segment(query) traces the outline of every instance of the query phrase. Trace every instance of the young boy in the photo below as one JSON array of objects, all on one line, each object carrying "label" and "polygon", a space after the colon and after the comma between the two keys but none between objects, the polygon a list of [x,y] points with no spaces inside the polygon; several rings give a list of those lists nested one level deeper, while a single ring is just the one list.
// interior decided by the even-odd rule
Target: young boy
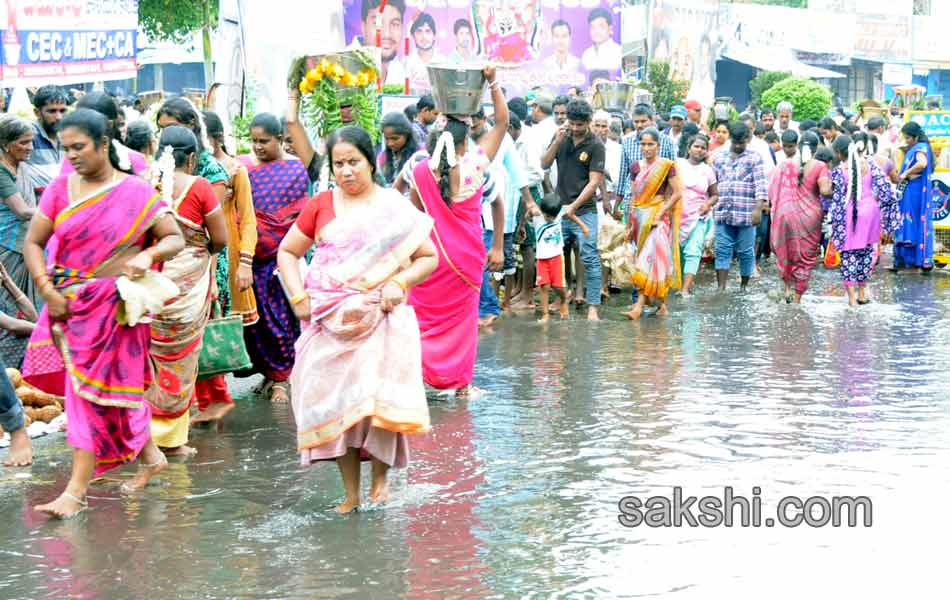
[{"label": "young boy", "polygon": [[[550,193],[543,197],[539,206],[532,201],[527,205],[528,211],[531,216],[536,238],[536,257],[537,285],[541,288],[540,301],[541,316],[539,322],[546,323],[549,319],[549,294],[553,287],[560,299],[560,315],[562,319],[569,317],[569,310],[564,283],[563,239],[560,214],[562,207],[561,201],[557,193]],[[573,215],[573,219],[579,226],[584,236],[590,235],[586,225]]]}]

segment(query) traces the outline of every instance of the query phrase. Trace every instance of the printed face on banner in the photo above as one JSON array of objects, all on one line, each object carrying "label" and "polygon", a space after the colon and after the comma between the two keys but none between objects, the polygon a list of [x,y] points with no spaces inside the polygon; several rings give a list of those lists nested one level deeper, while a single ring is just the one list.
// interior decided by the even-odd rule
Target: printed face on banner
[{"label": "printed face on banner", "polygon": [[572,85],[586,90],[593,81],[617,79],[621,73],[620,18],[620,0],[586,0],[572,3],[547,0],[391,0],[380,15],[379,0],[343,0],[345,39],[347,45],[357,40],[364,45],[376,46],[377,14],[381,28],[380,43],[383,60],[382,70],[387,84],[402,84],[408,78],[412,94],[424,93],[430,90],[426,65],[442,62],[459,63],[492,61],[498,64],[500,82],[512,94],[522,94],[535,87],[542,87],[552,92],[563,93]]}]

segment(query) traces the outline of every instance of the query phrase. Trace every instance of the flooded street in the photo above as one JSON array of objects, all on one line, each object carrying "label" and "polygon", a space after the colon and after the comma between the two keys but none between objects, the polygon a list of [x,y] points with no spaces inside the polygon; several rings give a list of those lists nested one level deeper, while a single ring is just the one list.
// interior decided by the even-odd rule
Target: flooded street
[{"label": "flooded street", "polygon": [[[487,392],[466,402],[431,396],[432,434],[412,439],[411,468],[392,477],[393,501],[343,518],[329,510],[343,495],[336,466],[299,467],[290,408],[247,397],[255,379],[235,382],[238,405],[221,432],[193,430],[196,459],[174,463],[147,492],[125,499],[117,486],[133,467],[107,473],[112,480],[93,485],[88,512],[69,522],[51,522],[31,512],[31,505],[54,498],[67,482],[70,455],[62,435],[36,440],[38,459],[26,478],[0,468],[0,598],[618,598],[835,597],[938,597],[945,594],[945,555],[938,545],[950,532],[942,512],[950,487],[950,273],[892,275],[876,270],[872,305],[849,310],[838,274],[819,269],[801,308],[777,303],[766,293],[779,285],[771,269],[744,295],[715,296],[708,271],[703,273],[694,298],[671,302],[671,316],[630,323],[618,316],[626,295],[614,295],[604,323],[592,325],[581,319],[541,327],[526,315],[504,320],[481,339],[475,384]],[[680,485],[685,495],[722,495],[726,486],[747,497],[759,486],[765,517],[783,496],[867,496],[874,502],[872,527],[623,528],[617,503],[625,496],[670,495]]]}]

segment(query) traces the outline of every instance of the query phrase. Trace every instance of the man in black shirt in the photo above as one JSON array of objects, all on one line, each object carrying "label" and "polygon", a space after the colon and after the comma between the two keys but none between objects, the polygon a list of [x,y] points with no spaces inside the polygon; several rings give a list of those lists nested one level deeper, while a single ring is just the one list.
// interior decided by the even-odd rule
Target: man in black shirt
[{"label": "man in black shirt", "polygon": [[[586,298],[589,320],[599,320],[598,308],[601,302],[601,265],[597,246],[598,222],[595,193],[602,181],[605,168],[605,146],[591,131],[592,109],[584,99],[572,99],[567,106],[567,123],[559,129],[542,159],[542,167],[546,169],[556,160],[558,165],[557,192],[564,208],[562,214],[563,245],[568,246],[577,239],[586,277]],[[580,225],[571,219],[574,215],[583,222],[588,230],[587,236],[582,232]]]}]

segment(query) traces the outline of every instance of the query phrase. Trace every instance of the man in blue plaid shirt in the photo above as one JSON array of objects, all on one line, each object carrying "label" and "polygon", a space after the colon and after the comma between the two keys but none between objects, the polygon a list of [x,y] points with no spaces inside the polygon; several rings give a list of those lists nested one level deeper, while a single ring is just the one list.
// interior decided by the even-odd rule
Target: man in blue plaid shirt
[{"label": "man in blue plaid shirt", "polygon": [[[628,205],[632,189],[630,173],[631,164],[643,158],[639,140],[639,133],[646,129],[654,126],[653,112],[646,104],[639,104],[634,108],[633,119],[636,131],[622,139],[622,151],[619,180],[616,190],[617,204],[614,208],[615,218],[625,213]],[[661,133],[659,157],[675,160],[677,156],[676,149],[670,137]]]},{"label": "man in blue plaid shirt", "polygon": [[729,270],[734,254],[738,256],[740,266],[741,290],[745,291],[754,268],[755,260],[754,246],[757,226],[753,221],[753,212],[759,214],[768,201],[768,186],[763,159],[759,154],[748,149],[751,133],[747,125],[740,121],[730,125],[731,149],[714,155],[713,168],[717,177],[718,201],[715,207],[715,265],[719,291],[725,291]]}]

